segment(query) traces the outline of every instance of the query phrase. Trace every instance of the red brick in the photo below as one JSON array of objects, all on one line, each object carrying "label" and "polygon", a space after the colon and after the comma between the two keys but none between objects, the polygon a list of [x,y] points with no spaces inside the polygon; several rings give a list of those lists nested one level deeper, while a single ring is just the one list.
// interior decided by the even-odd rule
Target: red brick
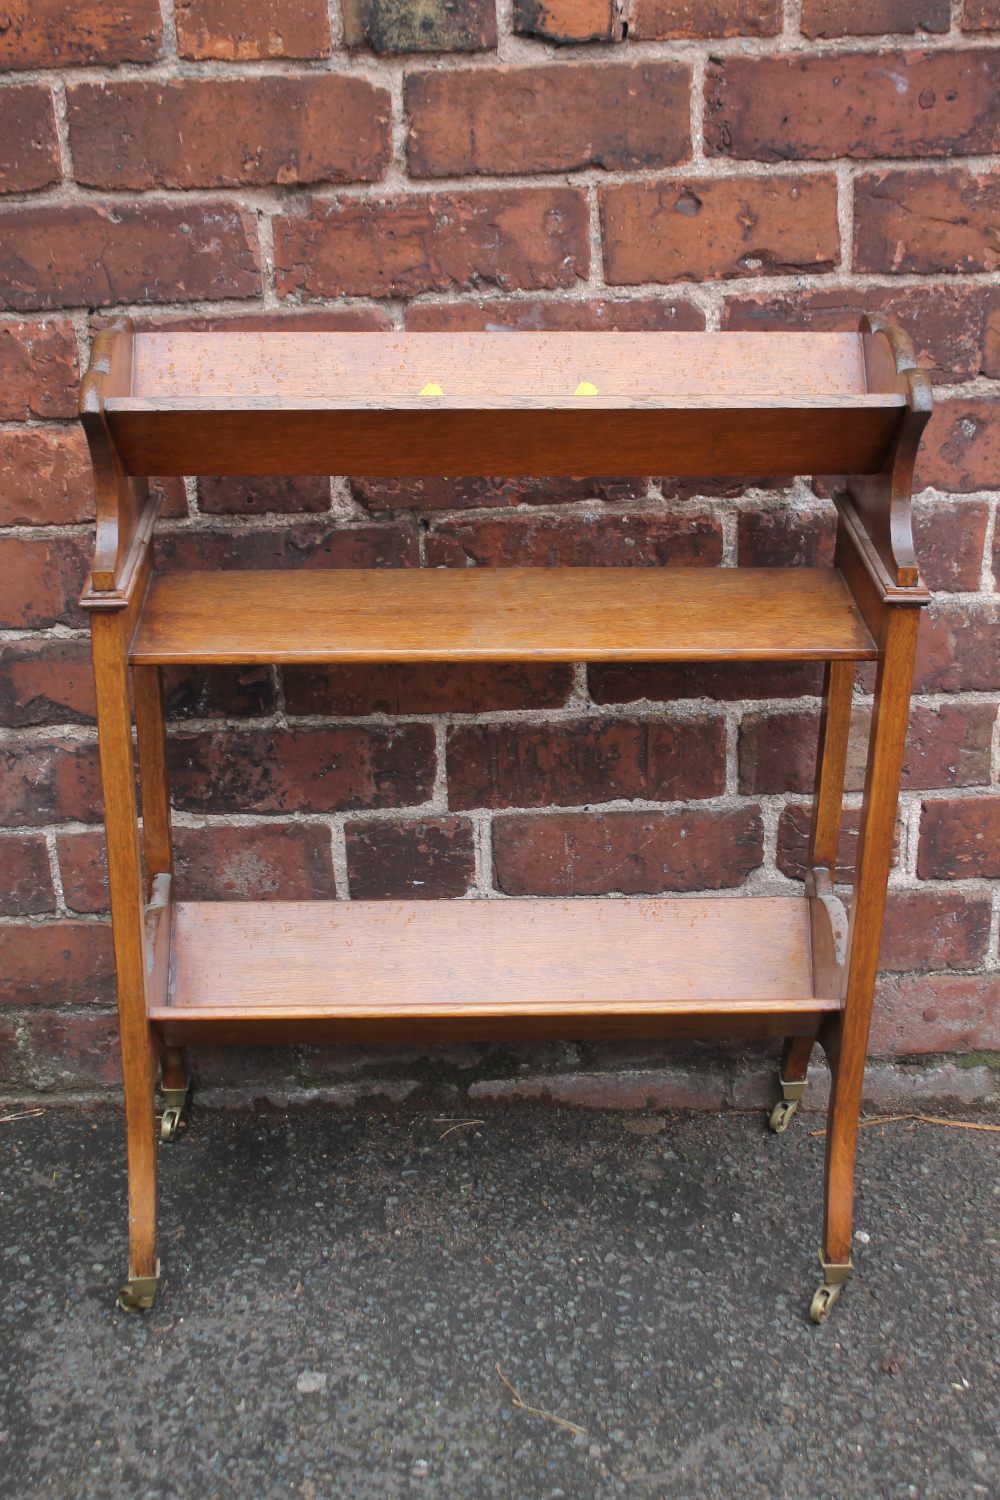
[{"label": "red brick", "polygon": [[378,664],[359,666],[289,666],[284,669],[285,698],[288,714],[352,715],[374,714],[473,713],[563,706],[572,688],[572,668],[567,665],[535,663],[440,663],[429,665]]},{"label": "red brick", "polygon": [[4,25],[0,33],[0,70],[79,66],[98,63],[106,65],[125,62],[150,62],[158,56],[161,40],[161,15],[158,0],[12,0],[5,6]]},{"label": "red brick", "polygon": [[935,974],[887,977],[880,983],[875,1005],[870,1050],[874,1056],[898,1055],[1000,1048],[1000,972],[966,975]]},{"label": "red brick", "polygon": [[0,628],[43,628],[61,623],[79,626],[85,622],[77,602],[92,561],[93,545],[91,537],[69,534],[36,539],[22,536],[0,536],[0,577],[5,581],[0,596]]},{"label": "red brick", "polygon": [[551,299],[533,298],[475,300],[410,303],[405,310],[406,328],[410,331],[495,331],[513,329],[532,331],[698,331],[704,329],[704,314],[690,302],[673,297],[632,297],[626,298]]},{"label": "red brick", "polygon": [[261,514],[273,512],[290,513],[329,511],[331,503],[330,482],[328,477],[283,477],[268,476],[259,478],[205,477],[198,479],[198,504],[201,512],[216,514]]},{"label": "red brick", "polygon": [[79,427],[51,429],[33,427],[0,431],[0,470],[4,477],[0,489],[0,525],[31,524],[64,524],[91,519],[95,511],[91,466],[84,434]]},{"label": "red brick", "polygon": [[[856,271],[931,275],[998,270],[1000,263],[996,226],[1000,211],[1000,171],[975,173],[959,167],[931,170],[885,171],[862,174],[855,181],[854,263]],[[993,57],[1000,63],[1000,52],[993,52]]]},{"label": "red brick", "polygon": [[18,641],[0,645],[0,724],[11,727],[92,721],[95,713],[93,676],[89,640]]},{"label": "red brick", "polygon": [[717,796],[725,792],[726,734],[722,718],[680,722],[607,720],[583,720],[536,725],[514,723],[466,725],[450,730],[447,742],[448,805],[458,809],[563,806],[637,798],[666,801]]},{"label": "red brick", "polygon": [[889,313],[911,337],[919,364],[937,378],[949,383],[971,379],[982,373],[989,374],[991,331],[995,319],[996,371],[1000,373],[1000,293],[988,294],[982,286],[952,287],[941,284],[898,288],[857,287],[825,288],[731,298],[723,309],[722,328],[736,330],[856,331],[862,312],[879,311]]},{"label": "red brick", "polygon": [[4,871],[0,886],[0,915],[8,917],[30,916],[53,911],[55,907],[55,897],[47,848],[43,837],[36,835],[0,837],[0,867]]},{"label": "red brick", "polygon": [[164,695],[167,713],[170,718],[185,719],[252,717],[273,713],[276,707],[273,669],[263,665],[197,667],[186,665],[164,667]]},{"label": "red brick", "polygon": [[699,810],[692,812],[625,811],[503,816],[493,820],[494,873],[498,888],[505,894],[563,896],[613,893],[642,894],[736,887],[763,862],[763,829],[757,805],[751,804],[734,811]]},{"label": "red brick", "polygon": [[23,740],[0,742],[0,825],[19,827],[71,820],[85,821],[100,815],[102,804],[96,742],[81,743],[42,738],[36,741]]},{"label": "red brick", "polygon": [[629,23],[629,37],[639,40],[737,36],[769,36],[780,32],[782,24],[782,0],[632,0]]},{"label": "red brick", "polygon": [[1000,294],[986,302],[986,311],[983,344],[982,373],[994,379],[1000,378]]},{"label": "red brick", "polygon": [[[792,803],[785,806],[779,819],[776,855],[776,867],[790,879],[803,881],[807,870],[812,811],[811,804]],[[853,882],[854,875],[860,817],[858,810],[846,809],[842,815],[837,850],[835,880],[843,884]],[[898,825],[895,833],[892,861],[894,867],[898,859]]]},{"label": "red brick", "polygon": [[410,122],[406,161],[412,177],[425,177],[565,171],[588,167],[625,171],[669,166],[690,156],[689,95],[692,75],[686,66],[669,61],[643,64],[581,65],[412,73],[405,80],[404,107]]},{"label": "red brick", "polygon": [[189,512],[185,487],[183,478],[176,476],[171,476],[164,478],[152,477],[149,481],[151,495],[159,501],[159,517],[166,519],[186,518]]},{"label": "red brick", "polygon": [[514,0],[513,19],[515,32],[563,45],[600,41],[621,41],[623,22],[621,8],[614,0]]},{"label": "red brick", "polygon": [[[607,1111],[633,1111],[697,1109],[723,1110],[731,1106],[728,1080],[721,1070],[703,1066],[688,1068],[670,1063],[649,1068],[631,1068],[627,1071],[578,1072],[477,1079],[468,1086],[469,1100],[491,1103],[530,1102],[542,1101],[560,1106]],[[625,1129],[645,1124],[646,1120],[626,1121]],[[652,1043],[645,1055],[656,1054]],[[657,1116],[649,1118],[650,1125],[657,1123]]]},{"label": "red brick", "polygon": [[962,31],[972,32],[979,31],[1000,31],[1000,0],[964,0],[961,18]]},{"label": "red brick", "polygon": [[331,45],[327,0],[297,0],[293,6],[278,0],[175,0],[175,18],[178,52],[181,57],[196,60],[243,61],[273,58],[309,59],[329,56]]},{"label": "red brick", "polygon": [[798,506],[762,511],[740,511],[738,517],[738,558],[740,566],[777,567],[825,566],[832,563],[836,525],[836,514],[831,504],[813,509]]},{"label": "red brick", "polygon": [[982,602],[938,601],[923,613],[920,627],[914,681],[914,691],[941,693],[995,690],[1000,684],[1000,603],[993,600]]},{"label": "red brick", "polygon": [[155,82],[132,78],[108,83],[74,85],[68,92],[68,119],[75,178],[85,185],[121,189],[186,188],[376,180],[384,174],[390,154],[391,95],[362,79],[332,74],[310,74],[296,77],[270,76],[237,79],[189,78]]},{"label": "red brick", "polygon": [[472,290],[485,284],[505,291],[569,286],[589,271],[588,215],[585,196],[579,190],[557,187],[425,194],[387,199],[337,199],[313,203],[305,215],[279,216],[274,219],[275,274],[279,296],[293,298],[349,295],[387,297],[410,296],[423,291]]},{"label": "red brick", "polygon": [[101,923],[74,921],[0,925],[0,1005],[86,1004],[111,1000],[114,996],[114,974],[110,925]]},{"label": "red brick", "polygon": [[945,400],[939,402],[925,432],[923,443],[919,453],[914,484],[917,489],[931,484],[946,491],[959,492],[996,488],[1000,474],[1000,401],[982,398]]},{"label": "red brick", "polygon": [[1000,878],[1000,797],[984,795],[964,798],[945,798],[925,801],[922,806],[917,870],[922,879],[951,879]]},{"label": "red brick", "polygon": [[377,54],[471,51],[495,47],[498,42],[494,0],[464,0],[460,6],[445,0],[343,0],[342,9],[345,42],[350,48],[367,45]]},{"label": "red brick", "polygon": [[617,185],[600,190],[606,280],[612,284],[711,279],[831,270],[840,257],[835,178],[826,175],[817,177],[774,177],[678,180]]},{"label": "red brick", "polygon": [[800,25],[803,36],[819,38],[860,35],[869,36],[891,34],[947,33],[950,23],[950,0],[803,0]]},{"label": "red brick", "polygon": [[112,207],[87,202],[41,207],[22,206],[5,211],[6,246],[0,250],[0,306],[14,311],[129,302],[170,302],[253,296],[262,290],[254,215],[229,202],[168,204],[117,203]]},{"label": "red brick", "polygon": [[814,695],[822,691],[823,673],[821,664],[810,662],[776,662],[772,663],[654,663],[593,665],[588,668],[588,685],[591,698],[597,703],[624,703],[638,700],[667,701],[690,698],[707,698],[715,700],[733,700]]},{"label": "red brick", "polygon": [[[61,160],[51,91],[46,87],[26,85],[0,91],[0,193],[28,192],[44,188],[61,178]],[[3,43],[0,31],[0,50]]]},{"label": "red brick", "polygon": [[705,148],[710,155],[763,160],[946,156],[990,153],[1000,145],[1000,122],[995,105],[1000,79],[1000,53],[984,50],[887,51],[781,55],[758,58],[733,57],[709,65],[706,80]]},{"label": "red brick", "polygon": [[[922,576],[930,589],[945,591],[977,591],[979,587],[990,505],[985,501],[951,501],[934,497],[916,503],[914,510],[914,538]],[[998,685],[1000,685],[1000,666],[998,666]]]},{"label": "red brick", "polygon": [[118,1024],[115,1014],[110,1011],[78,1014],[46,1010],[32,1012],[25,1018],[24,1027],[31,1058],[30,1078],[34,1085],[45,1090],[56,1088],[80,1088],[95,1084],[118,1084],[121,1078]]},{"label": "red brick", "polygon": [[[164,312],[143,314],[135,318],[136,326],[143,331],[323,332],[389,331],[394,327],[391,315],[380,305],[365,306],[358,304],[324,308],[296,309],[288,306],[276,312],[257,311],[247,312],[225,310],[216,314],[201,314]],[[103,327],[111,320],[105,314],[94,321]]]},{"label": "red brick", "polygon": [[985,958],[989,943],[992,903],[988,891],[977,897],[967,893],[917,889],[889,891],[880,962],[881,969],[904,971],[958,970],[978,967]]},{"label": "red brick", "polygon": [[352,478],[350,482],[353,497],[372,512],[402,509],[411,509],[424,513],[443,510],[488,509],[507,508],[526,504],[549,505],[592,500],[622,502],[644,498],[647,483],[640,479],[600,477],[596,478],[484,478],[394,477],[390,478]]},{"label": "red brick", "polygon": [[[329,829],[320,826],[297,823],[271,822],[249,826],[207,825],[200,827],[176,826],[174,832],[176,898],[182,900],[300,900],[331,899],[336,895]],[[108,900],[104,830],[95,829],[58,835],[57,843],[60,872],[67,906],[76,912],[95,913],[106,911]]]},{"label": "red brick", "polygon": [[224,568],[247,569],[277,569],[346,567],[350,568],[415,566],[419,560],[419,543],[415,528],[409,523],[393,525],[339,526],[326,521],[262,530],[179,531],[159,534],[156,545],[158,565],[167,572]]},{"label": "red brick", "polygon": [[352,899],[428,899],[461,897],[475,886],[475,862],[472,825],[466,818],[435,817],[412,822],[346,822],[345,827],[348,877]]},{"label": "red brick", "polygon": [[72,324],[61,320],[48,323],[19,321],[0,324],[0,421],[18,421],[30,418],[67,418],[76,416],[78,387],[80,375],[78,350]]},{"label": "red brick", "polygon": [[619,515],[514,518],[443,522],[425,538],[427,566],[571,566],[716,565],[722,558],[721,524],[705,515],[677,516]]},{"label": "red brick", "polygon": [[174,733],[170,746],[172,786],[176,806],[190,812],[249,813],[327,812],[375,807],[397,807],[421,803],[432,794],[435,768],[434,735],[430,724],[387,727]]}]

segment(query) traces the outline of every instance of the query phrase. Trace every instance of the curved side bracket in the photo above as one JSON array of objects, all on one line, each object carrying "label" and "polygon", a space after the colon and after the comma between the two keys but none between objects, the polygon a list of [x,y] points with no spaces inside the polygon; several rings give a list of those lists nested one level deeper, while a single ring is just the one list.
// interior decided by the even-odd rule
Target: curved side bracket
[{"label": "curved side bracket", "polygon": [[105,406],[107,398],[130,394],[132,381],[133,320],[121,317],[95,337],[90,363],[80,388],[79,415],[87,440],[93,468],[96,500],[96,539],[90,586],[82,601],[86,605],[120,607],[150,536],[156,508],[149,500],[147,479],[126,476],[106,421]]},{"label": "curved side bracket", "polygon": [[913,539],[911,501],[914,469],[921,437],[933,410],[931,382],[925,371],[919,369],[911,342],[901,327],[879,315],[864,315],[860,323],[868,392],[903,395],[907,403],[896,437],[880,474],[848,477],[848,498],[892,584],[902,588],[921,586]]}]

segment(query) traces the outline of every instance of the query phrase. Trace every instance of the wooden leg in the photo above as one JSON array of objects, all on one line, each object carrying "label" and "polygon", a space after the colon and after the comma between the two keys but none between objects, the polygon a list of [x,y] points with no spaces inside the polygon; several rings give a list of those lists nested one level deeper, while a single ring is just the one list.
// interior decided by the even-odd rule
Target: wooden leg
[{"label": "wooden leg", "polygon": [[832,1082],[827,1128],[823,1242],[821,1252],[825,1281],[814,1299],[812,1317],[823,1322],[849,1270],[853,1223],[854,1173],[858,1124],[874,990],[876,978],[909,710],[909,701],[919,610],[900,606],[888,608],[884,642],[876,682],[846,964],[846,991],[843,1011],[822,1039],[831,1062]]},{"label": "wooden leg", "polygon": [[99,748],[105,807],[110,897],[116,966],[127,1141],[129,1222],[129,1278],[121,1293],[120,1304],[128,1310],[151,1306],[159,1267],[156,1258],[156,1149],[154,1103],[155,1049],[146,1013],[145,978],[144,896],[139,846],[126,655],[128,612],[95,613],[92,619],[92,639],[97,696]]}]

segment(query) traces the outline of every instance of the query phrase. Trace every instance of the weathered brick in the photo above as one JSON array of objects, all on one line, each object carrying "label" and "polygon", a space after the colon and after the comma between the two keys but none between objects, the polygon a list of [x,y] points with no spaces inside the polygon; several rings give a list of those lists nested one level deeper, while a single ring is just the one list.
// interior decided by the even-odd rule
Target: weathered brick
[{"label": "weathered brick", "polygon": [[343,0],[342,12],[345,41],[348,47],[368,46],[377,54],[472,51],[496,47],[497,36],[494,0],[464,0],[460,6],[449,0]]},{"label": "weathered brick", "polygon": [[261,514],[273,512],[290,513],[329,511],[331,502],[329,477],[285,477],[265,476],[256,478],[206,477],[198,479],[198,505],[202,512],[216,514]]},{"label": "weathered brick", "polygon": [[176,806],[192,812],[267,813],[318,812],[375,807],[397,807],[421,803],[431,795],[435,769],[434,734],[429,724],[388,727],[250,731],[223,730],[173,734],[170,745],[171,779]]},{"label": "weathered brick", "polygon": [[196,60],[243,61],[273,58],[309,59],[328,56],[331,46],[327,0],[297,0],[293,6],[278,0],[175,0],[175,18],[178,52],[181,57]]},{"label": "weathered brick", "polygon": [[985,795],[963,798],[944,798],[925,801],[922,806],[917,867],[919,876],[924,879],[941,879],[1000,878],[1000,797]]},{"label": "weathered brick", "polygon": [[588,668],[588,685],[591,698],[597,703],[624,703],[638,700],[669,701],[688,698],[707,698],[715,700],[734,700],[800,696],[821,693],[823,678],[822,664],[811,662],[740,663],[655,663],[592,665]]},{"label": "weathered brick", "polygon": [[4,476],[0,488],[0,525],[64,524],[92,519],[94,512],[94,498],[91,464],[82,428],[31,428],[0,430],[0,472]]},{"label": "weathered brick", "polygon": [[578,43],[622,40],[623,7],[618,0],[514,0],[513,19],[515,32],[558,44],[571,45]]},{"label": "weathered brick", "polygon": [[128,302],[170,302],[251,296],[260,292],[261,282],[254,216],[230,203],[149,204],[136,202],[109,206],[86,203],[9,209],[4,215],[5,245],[0,250],[0,307],[15,311]]},{"label": "weathered brick", "polygon": [[110,1001],[114,995],[114,974],[110,925],[101,923],[62,921],[0,925],[0,1005],[50,1005],[54,999],[65,1005]]},{"label": "weathered brick", "polygon": [[1000,657],[1000,602],[994,600],[967,602],[935,600],[923,613],[918,638],[917,657],[914,676],[914,691],[941,693],[968,691],[990,691],[997,688]]},{"label": "weathered brick", "polygon": [[118,1024],[115,1014],[111,1010],[79,1013],[35,1009],[24,1019],[24,1028],[31,1059],[30,1076],[32,1084],[43,1091],[120,1083],[121,1077]]},{"label": "weathered brick", "polygon": [[424,513],[442,510],[497,509],[528,504],[549,505],[591,500],[620,502],[641,499],[646,493],[646,482],[641,479],[619,478],[496,478],[474,477],[450,478],[393,477],[389,478],[352,478],[350,482],[353,497],[372,512],[411,509]]},{"label": "weathered brick", "polygon": [[[790,879],[803,881],[808,867],[809,841],[812,813],[812,804],[790,803],[783,808],[779,820],[776,853],[776,867]],[[837,850],[835,880],[840,883],[853,882],[860,820],[860,812],[847,808],[842,814]],[[896,865],[898,857],[898,825],[894,837],[892,864]]]},{"label": "weathered brick", "polygon": [[1000,0],[964,0],[961,17],[961,29],[966,32],[993,31],[1000,31]]},{"label": "weathered brick", "polygon": [[827,566],[832,562],[836,527],[836,513],[831,505],[804,508],[800,506],[760,511],[740,511],[737,522],[739,565],[744,566],[771,567]]},{"label": "weathered brick", "polygon": [[14,1016],[0,1014],[0,1085],[23,1085],[25,1080],[26,1056],[21,1044],[21,1038],[23,1027]]},{"label": "weathered brick", "polygon": [[73,533],[42,538],[0,535],[0,577],[5,581],[0,596],[0,628],[43,628],[62,623],[79,626],[85,622],[77,603],[92,560],[93,543],[91,538]]},{"label": "weathered brick", "polygon": [[669,166],[690,156],[690,70],[680,63],[659,62],[643,64],[579,65],[414,73],[405,80],[404,105],[410,124],[406,159],[411,176],[419,177],[568,171],[591,166],[624,171]]},{"label": "weathered brick", "polygon": [[722,557],[721,523],[703,514],[683,515],[631,515],[539,517],[443,522],[426,536],[425,555],[428,566],[544,566],[717,565]]},{"label": "weathered brick", "polygon": [[0,837],[0,869],[4,870],[0,884],[0,915],[8,917],[25,917],[53,911],[55,907],[55,897],[46,842],[40,835]]},{"label": "weathered brick", "polygon": [[631,298],[546,299],[536,298],[463,300],[448,302],[415,302],[406,306],[405,317],[407,331],[495,331],[513,329],[532,331],[697,331],[704,328],[704,314],[685,299],[666,297],[635,297]]},{"label": "weathered brick", "polygon": [[816,176],[700,179],[622,184],[600,190],[606,280],[613,284],[622,284],[823,271],[833,268],[840,256],[834,177]]},{"label": "weathered brick", "polygon": [[357,296],[411,296],[423,291],[473,290],[485,285],[508,290],[570,286],[589,271],[588,215],[585,196],[580,190],[559,187],[423,194],[389,199],[339,199],[313,203],[307,213],[274,218],[275,275],[279,295],[286,298]]},{"label": "weathered brick", "polygon": [[186,490],[183,478],[178,476],[169,476],[164,478],[152,477],[149,481],[150,496],[159,500],[158,516],[165,519],[185,518],[189,513]]},{"label": "weathered brick", "polygon": [[942,490],[962,493],[975,490],[996,488],[1000,471],[1000,400],[985,398],[940,400],[927,427],[918,457],[914,482],[916,489],[931,484]]},{"label": "weathered brick", "polygon": [[[855,181],[854,265],[858,271],[935,275],[998,270],[1000,263],[996,226],[1000,212],[1000,171],[974,172],[955,167],[937,170],[885,171],[862,174]],[[1000,52],[993,52],[1000,70]]]},{"label": "weathered brick", "polygon": [[20,321],[0,324],[0,421],[18,421],[30,418],[68,418],[76,415],[77,392],[80,375],[78,350],[72,324],[60,320],[47,323]]},{"label": "weathered brick", "polygon": [[890,314],[911,337],[919,364],[935,377],[951,384],[991,373],[989,366],[992,327],[995,319],[997,346],[996,369],[1000,369],[1000,293],[989,293],[980,285],[961,287],[930,285],[926,286],[813,288],[773,294],[762,293],[729,299],[723,309],[722,328],[736,330],[855,331],[863,312],[881,311]]},{"label": "weathered brick", "polygon": [[246,569],[277,569],[346,567],[350,568],[415,566],[419,560],[419,543],[415,527],[408,522],[391,525],[340,526],[324,521],[263,530],[178,531],[159,534],[156,545],[157,565],[166,572],[225,568]]},{"label": "weathered brick", "polygon": [[708,154],[762,160],[945,156],[990,153],[1000,144],[1000,120],[994,103],[1000,82],[1000,55],[995,50],[889,51],[780,55],[757,58],[734,56],[710,65],[706,77],[705,141]]},{"label": "weathered brick", "polygon": [[197,667],[187,665],[165,667],[163,671],[164,697],[167,715],[172,719],[199,719],[221,717],[252,717],[273,713],[276,707],[276,700],[273,669],[263,665]]},{"label": "weathered brick", "polygon": [[[987,501],[951,501],[935,497],[918,501],[914,508],[914,532],[916,551],[922,575],[929,588],[942,591],[978,591],[990,508]],[[996,676],[1000,686],[1000,663]]]},{"label": "weathered brick", "polygon": [[71,820],[88,820],[100,814],[102,803],[96,742],[81,743],[43,738],[36,741],[0,741],[0,825],[19,827]]},{"label": "weathered brick", "polygon": [[629,21],[629,36],[642,41],[688,38],[738,36],[770,36],[780,31],[782,24],[782,0],[632,0]]},{"label": "weathered brick", "polygon": [[572,686],[572,669],[568,665],[540,663],[437,663],[428,665],[379,664],[359,666],[288,666],[284,671],[286,709],[292,715],[336,714],[355,715],[372,714],[473,713],[562,706],[568,697]]},{"label": "weathered brick", "polygon": [[724,720],[717,717],[679,722],[608,720],[581,720],[537,725],[514,723],[465,725],[450,730],[447,741],[447,776],[449,805],[457,809],[564,806],[637,798],[666,801],[717,796],[725,791],[726,736]]},{"label": "weathered brick", "polygon": [[988,890],[977,896],[967,893],[916,889],[889,891],[879,967],[885,970],[910,971],[958,970],[978,967],[986,956],[989,943],[992,906]]},{"label": "weathered brick", "polygon": [[[0,193],[28,192],[44,188],[61,178],[61,160],[51,91],[47,87],[25,85],[0,91]],[[0,50],[4,46],[0,32]]]},{"label": "weathered brick", "polygon": [[870,1046],[871,1054],[884,1056],[1000,1048],[1000,972],[995,971],[968,975],[930,974],[885,977],[880,983],[875,1006]]},{"label": "weathered brick", "polygon": [[161,15],[158,0],[13,0],[6,5],[0,37],[0,69],[62,68],[82,65],[153,61],[159,53],[161,38]]},{"label": "weathered brick", "polygon": [[812,38],[851,36],[875,36],[891,34],[947,33],[950,22],[950,0],[803,0],[800,25],[803,35]]},{"label": "weathered brick", "polygon": [[[206,825],[198,827],[178,826],[174,827],[175,897],[181,900],[298,900],[331,899],[336,895],[329,829],[302,823],[269,822],[250,826]],[[107,909],[108,895],[104,832],[100,829],[59,834],[56,844],[66,905],[78,913],[101,913]]]},{"label": "weathered brick", "polygon": [[475,861],[472,824],[466,819],[455,817],[434,817],[406,823],[349,821],[345,825],[348,877],[352,899],[428,899],[462,897],[475,885]]},{"label": "weathered brick", "polygon": [[[214,314],[201,314],[165,312],[141,314],[135,318],[136,326],[143,331],[176,332],[180,331],[281,332],[344,332],[389,331],[394,325],[391,315],[380,305],[351,304],[332,307],[299,309],[286,307],[275,312],[259,311],[250,312],[225,310]],[[106,315],[96,318],[94,322],[103,327],[109,320]]]},{"label": "weathered brick", "polygon": [[91,721],[95,714],[94,686],[89,640],[70,640],[20,641],[0,644],[0,724],[10,727]]},{"label": "weathered brick", "polygon": [[390,157],[390,93],[359,78],[331,74],[309,74],[296,77],[269,76],[237,79],[187,78],[155,82],[133,78],[106,83],[81,83],[68,90],[68,117],[75,178],[84,185],[122,189],[222,187],[245,185],[372,181],[383,175]]},{"label": "weathered brick", "polygon": [[[470,1084],[468,1091],[470,1100],[492,1103],[533,1102],[541,1100],[558,1105],[584,1109],[629,1111],[700,1109],[722,1110],[729,1105],[728,1080],[721,1068],[700,1067],[696,1069],[685,1068],[675,1063],[667,1063],[659,1066],[600,1072],[594,1071],[478,1079]],[[656,1122],[656,1115],[626,1122],[626,1128]]]},{"label": "weathered brick", "polygon": [[758,806],[750,804],[734,811],[695,810],[678,813],[649,811],[500,816],[493,821],[494,873],[497,887],[507,895],[542,895],[651,894],[738,886],[763,860],[763,829]]}]

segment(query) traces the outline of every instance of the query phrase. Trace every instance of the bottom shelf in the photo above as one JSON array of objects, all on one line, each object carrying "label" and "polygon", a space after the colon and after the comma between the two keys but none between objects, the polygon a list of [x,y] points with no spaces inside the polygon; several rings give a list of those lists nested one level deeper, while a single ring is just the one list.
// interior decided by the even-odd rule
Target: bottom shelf
[{"label": "bottom shelf", "polygon": [[809,900],[794,898],[675,898],[405,902],[179,903],[168,912],[170,953],[163,1002],[150,1007],[150,1016],[167,1042],[300,1040],[383,1041],[737,1034],[812,1034],[840,1001],[815,994]]}]

